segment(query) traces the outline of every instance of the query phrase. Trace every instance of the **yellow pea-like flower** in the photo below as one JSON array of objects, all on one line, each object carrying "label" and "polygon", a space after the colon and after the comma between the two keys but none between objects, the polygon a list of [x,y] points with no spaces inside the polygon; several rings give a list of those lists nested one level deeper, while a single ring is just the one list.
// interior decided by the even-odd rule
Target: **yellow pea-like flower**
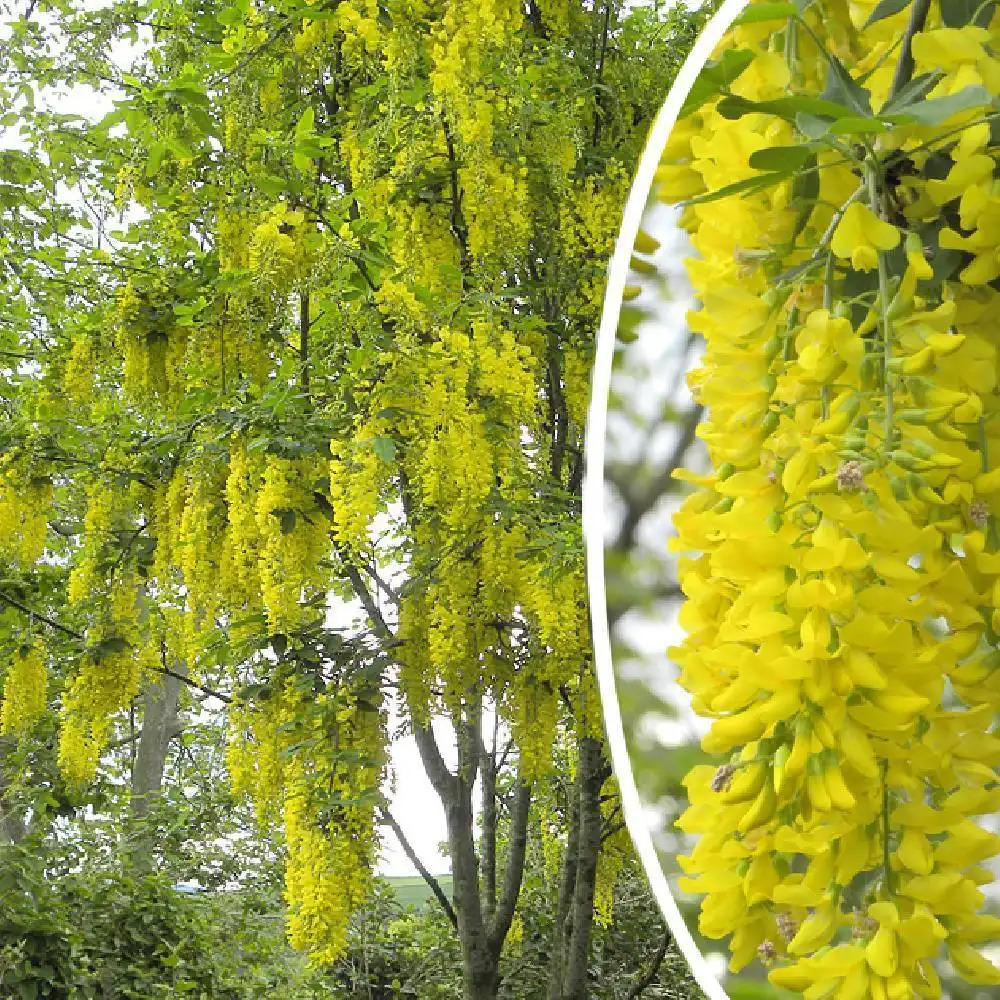
[{"label": "yellow pea-like flower", "polygon": [[866,948],[866,959],[871,970],[880,977],[887,978],[895,973],[898,965],[898,942],[894,929],[884,925],[877,930]]},{"label": "yellow pea-like flower", "polygon": [[851,260],[854,267],[860,270],[871,270],[877,261],[874,251],[890,251],[900,243],[899,229],[876,216],[868,206],[860,201],[854,201],[846,209],[831,239],[831,249],[839,258]]},{"label": "yellow pea-like flower", "polygon": [[833,808],[848,811],[855,809],[857,801],[845,782],[843,775],[839,767],[833,766],[825,771],[823,775],[824,783]]},{"label": "yellow pea-like flower", "polygon": [[822,774],[813,772],[807,775],[805,789],[810,803],[814,809],[820,812],[828,812],[834,807]]},{"label": "yellow pea-like flower", "polygon": [[934,856],[930,843],[925,835],[920,829],[910,827],[905,830],[897,852],[899,859],[906,868],[918,874],[930,874],[934,866]]},{"label": "yellow pea-like flower", "polygon": [[[682,220],[698,256],[687,263],[700,308],[690,313],[691,329],[704,338],[702,361],[688,383],[706,415],[699,432],[718,477],[697,478],[677,517],[675,550],[692,554],[679,576],[685,596],[682,679],[699,713],[733,712],[715,724],[703,747],[724,755],[748,746],[765,759],[770,780],[735,783],[736,806],[720,795],[685,814],[684,829],[702,834],[699,869],[738,866],[749,911],[731,925],[733,961],[743,969],[759,941],[771,981],[813,1000],[938,1000],[942,987],[932,966],[945,940],[956,947],[956,970],[987,983],[993,974],[970,950],[992,927],[974,922],[1000,841],[972,818],[1000,808],[1000,738],[991,730],[1000,705],[1000,674],[986,648],[1000,628],[1000,422],[996,421],[1000,352],[992,339],[997,294],[983,286],[1000,273],[1000,209],[996,133],[973,107],[940,128],[921,124],[920,143],[950,137],[948,176],[929,178],[921,149],[891,198],[876,164],[820,162],[821,213],[792,220],[789,187],[753,189],[688,208]],[[749,157],[778,143],[798,141],[789,123],[763,110],[734,118],[715,114],[708,103],[670,156],[703,177],[711,190],[752,176]],[[893,64],[878,62],[897,40],[903,11],[867,25],[856,3],[847,17],[809,7],[803,14],[820,45],[829,45],[880,103],[893,84]],[[943,71],[932,97],[958,94],[969,86],[1000,87],[1000,59],[987,47],[988,29],[939,34],[941,13],[933,6],[914,46],[918,72]],[[788,73],[797,93],[824,93],[825,63],[762,43],[764,28],[741,27],[719,50],[751,51],[751,65],[736,83],[745,100],[769,100],[786,92],[781,74],[765,85],[764,60]],[[856,916],[852,946],[837,940],[841,886],[848,901],[864,883],[880,901]],[[873,140],[876,156],[908,149],[914,136],[895,126]],[[936,280],[939,248],[965,254],[963,265],[944,282]],[[743,248],[765,246],[773,258],[761,268]],[[924,244],[932,231],[940,233],[932,256]],[[959,707],[944,708],[953,690]]]},{"label": "yellow pea-like flower", "polygon": [[827,901],[803,922],[786,948],[790,955],[802,955],[812,952],[830,942],[838,927],[839,912],[833,901]]},{"label": "yellow pea-like flower", "polygon": [[866,964],[860,963],[854,965],[841,981],[835,994],[836,1000],[868,1000],[870,987],[870,975]]},{"label": "yellow pea-like flower", "polygon": [[733,779],[728,790],[723,793],[723,800],[728,803],[735,803],[748,801],[757,797],[768,775],[767,767],[760,762],[738,770],[737,774]]},{"label": "yellow pea-like flower", "polygon": [[785,763],[784,773],[789,777],[796,777],[804,773],[810,756],[810,744],[812,731],[810,721],[803,715],[796,722],[794,739],[791,752]]},{"label": "yellow pea-like flower", "polygon": [[750,807],[739,821],[736,828],[740,833],[745,833],[770,819],[774,814],[777,803],[776,795],[772,783],[766,782]]},{"label": "yellow pea-like flower", "polygon": [[701,742],[702,749],[707,753],[724,753],[736,746],[747,743],[759,738],[766,729],[767,723],[761,717],[759,710],[754,708],[726,717],[715,720],[709,732],[704,735]]},{"label": "yellow pea-like flower", "polygon": [[1000,985],[1000,970],[972,946],[964,942],[957,941],[948,943],[947,950],[949,959],[956,970],[962,977],[974,985],[991,986]]}]

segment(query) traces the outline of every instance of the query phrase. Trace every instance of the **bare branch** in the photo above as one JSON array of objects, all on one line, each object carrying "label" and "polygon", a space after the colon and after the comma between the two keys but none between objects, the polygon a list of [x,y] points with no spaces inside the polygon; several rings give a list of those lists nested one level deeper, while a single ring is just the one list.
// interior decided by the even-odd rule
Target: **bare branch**
[{"label": "bare branch", "polygon": [[458,919],[453,907],[436,878],[429,871],[416,853],[399,824],[386,807],[379,809],[380,822],[390,827],[407,857],[417,870],[436,898],[453,926],[457,929],[458,925]]},{"label": "bare branch", "polygon": [[626,996],[626,1000],[637,1000],[648,987],[652,985],[666,956],[671,939],[669,931],[665,930],[663,937],[651,961],[649,966],[639,979],[631,986]]}]

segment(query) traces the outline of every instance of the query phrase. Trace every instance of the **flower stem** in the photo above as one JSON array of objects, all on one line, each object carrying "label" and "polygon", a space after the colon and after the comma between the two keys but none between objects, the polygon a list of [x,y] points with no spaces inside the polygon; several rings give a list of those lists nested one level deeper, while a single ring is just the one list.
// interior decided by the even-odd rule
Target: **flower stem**
[{"label": "flower stem", "polygon": [[910,18],[903,37],[900,54],[888,99],[895,97],[911,78],[914,67],[914,62],[912,52],[912,38],[923,29],[930,7],[930,0],[913,0]]},{"label": "flower stem", "polygon": [[[894,425],[894,377],[890,368],[892,357],[892,336],[891,325],[888,315],[889,302],[888,271],[885,251],[877,250],[879,293],[878,301],[883,365],[882,379],[886,400],[884,435],[884,448],[887,453],[893,449]],[[865,173],[869,207],[874,214],[881,217],[876,167],[869,161],[865,166]]]},{"label": "flower stem", "polygon": [[887,777],[888,765],[888,760],[882,759],[881,764],[881,785],[882,795],[881,818],[882,826],[883,870],[885,891],[888,897],[894,896],[894,885],[890,859],[889,838],[890,834],[889,817],[889,793]]}]

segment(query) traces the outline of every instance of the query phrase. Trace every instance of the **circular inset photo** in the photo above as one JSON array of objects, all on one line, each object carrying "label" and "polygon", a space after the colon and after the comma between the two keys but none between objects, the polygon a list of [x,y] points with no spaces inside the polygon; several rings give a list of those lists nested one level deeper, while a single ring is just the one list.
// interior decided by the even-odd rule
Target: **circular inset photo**
[{"label": "circular inset photo", "polygon": [[609,729],[625,737],[616,764],[633,804],[630,823],[666,912],[732,998],[992,998],[1000,985],[998,893],[1000,649],[1000,397],[998,391],[1000,236],[997,15],[995,3],[800,1],[723,4],[693,52],[654,128],[630,201],[612,270],[594,381],[586,509],[593,610]]}]

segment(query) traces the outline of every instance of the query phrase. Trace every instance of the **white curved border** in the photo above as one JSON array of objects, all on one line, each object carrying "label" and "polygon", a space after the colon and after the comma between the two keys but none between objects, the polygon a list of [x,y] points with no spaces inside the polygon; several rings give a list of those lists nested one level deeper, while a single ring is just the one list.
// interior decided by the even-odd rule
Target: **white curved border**
[{"label": "white curved border", "polygon": [[596,669],[612,760],[619,784],[626,824],[670,931],[686,959],[697,982],[709,1000],[729,1000],[697,946],[682,917],[662,869],[649,831],[643,819],[641,803],[628,756],[611,655],[604,572],[604,443],[613,354],[629,262],[660,157],[688,93],[722,37],[747,4],[749,0],[726,0],[702,31],[677,75],[651,130],[625,208],[622,225],[609,268],[608,283],[598,335],[585,446],[586,471],[583,486],[583,526],[586,549],[588,585]]}]

